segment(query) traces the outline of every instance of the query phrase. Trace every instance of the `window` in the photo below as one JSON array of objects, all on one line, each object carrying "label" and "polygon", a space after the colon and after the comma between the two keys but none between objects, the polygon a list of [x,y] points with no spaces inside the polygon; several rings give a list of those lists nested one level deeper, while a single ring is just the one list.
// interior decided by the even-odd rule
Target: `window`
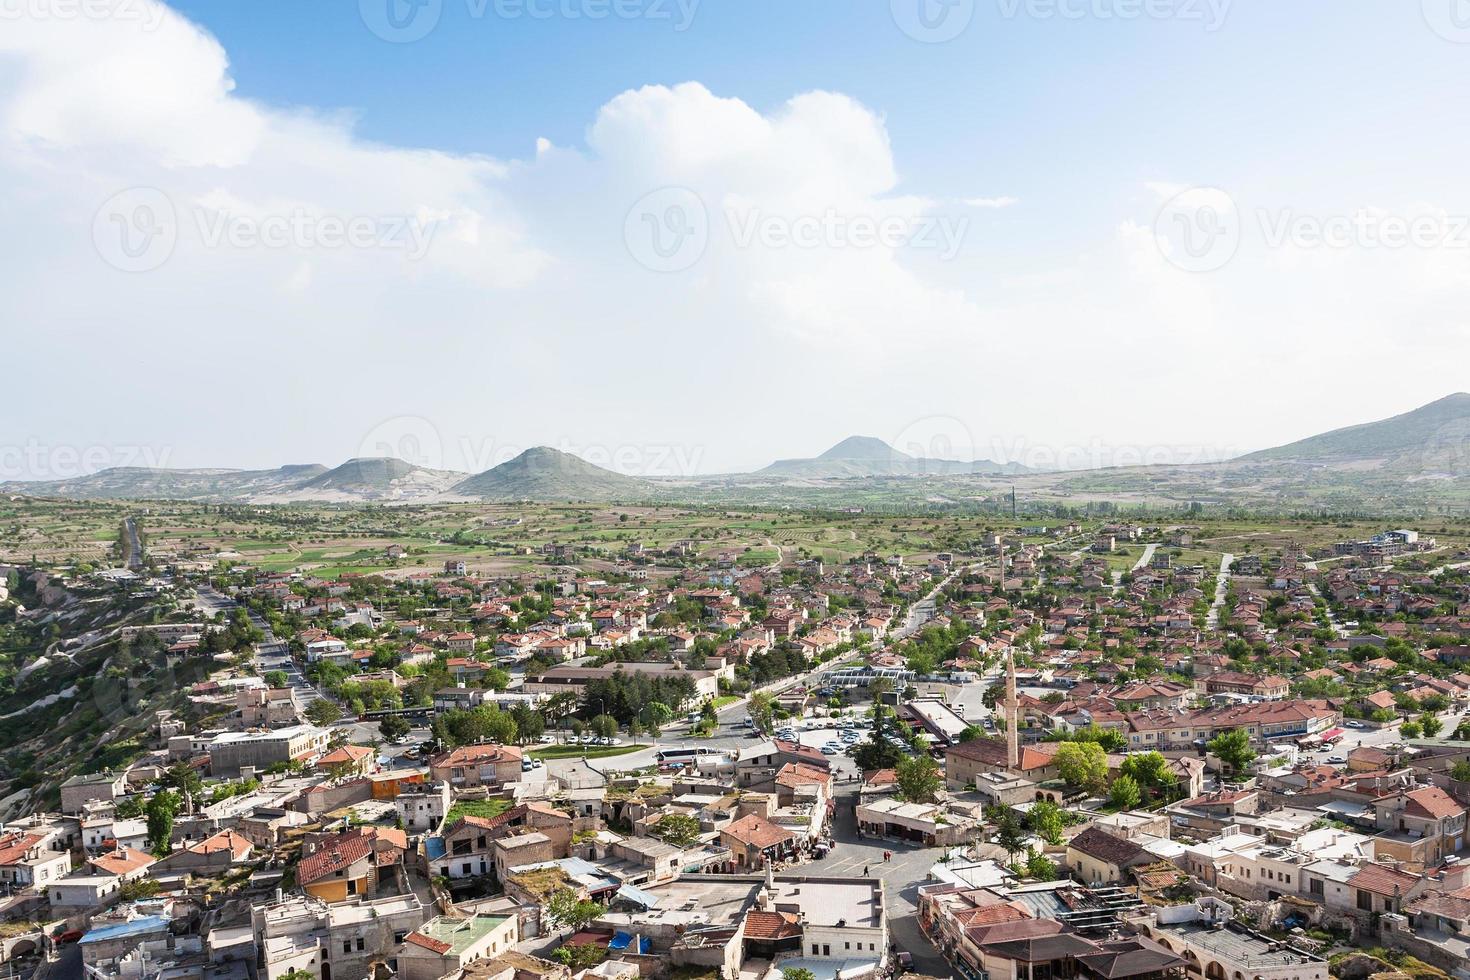
[{"label": "window", "polygon": [[350,953],[352,950],[352,945],[350,940],[344,940],[342,944],[343,946],[343,953]]},{"label": "window", "polygon": [[819,955],[819,945],[813,942],[812,947],[812,953],[814,956]]},{"label": "window", "polygon": [[359,951],[363,951],[365,948],[365,939],[362,937],[358,937],[356,940],[356,949]]}]

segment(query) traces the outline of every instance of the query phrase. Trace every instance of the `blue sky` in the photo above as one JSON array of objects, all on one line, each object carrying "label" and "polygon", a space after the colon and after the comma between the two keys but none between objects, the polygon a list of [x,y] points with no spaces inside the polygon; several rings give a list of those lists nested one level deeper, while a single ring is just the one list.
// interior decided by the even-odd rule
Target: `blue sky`
[{"label": "blue sky", "polygon": [[[496,16],[494,0],[440,0],[432,31],[410,43],[389,43],[368,28],[393,0],[110,1],[115,16],[85,23],[45,16],[45,0],[20,0],[22,14],[0,38],[0,209],[29,236],[0,283],[16,305],[15,355],[49,358],[64,339],[76,396],[58,402],[44,375],[14,378],[17,440],[107,452],[143,447],[173,465],[263,465],[354,456],[387,429],[429,425],[443,446],[442,465],[469,468],[513,447],[688,447],[699,471],[738,469],[815,452],[855,431],[895,440],[959,431],[975,456],[1022,458],[1033,448],[1150,447],[1214,458],[1409,409],[1464,387],[1470,301],[1470,195],[1463,177],[1470,118],[1470,17],[1455,22],[1455,0],[955,0],[967,26],[952,40],[925,44],[901,30],[924,0],[701,0],[683,32],[677,0],[623,0],[639,17]],[[953,224],[958,248],[731,242],[750,214],[790,226],[828,216]],[[161,375],[197,378],[224,367],[249,379],[250,410],[205,397],[185,413],[163,411],[117,377],[116,364],[142,350]],[[669,188],[688,192],[711,220],[709,245],[685,269],[655,270],[628,237],[667,211]],[[264,224],[299,217],[425,223],[424,252],[323,244],[310,225],[281,246],[256,240]],[[169,248],[140,269],[101,238],[166,210]],[[1230,248],[1191,262],[1181,237],[1218,212],[1234,222]],[[1372,238],[1382,220],[1429,221],[1440,237],[1414,248],[1380,248]],[[1369,386],[1343,386],[1367,356],[1402,369]],[[1312,234],[1367,214],[1344,246],[1323,247]],[[609,0],[528,0],[582,10]]]}]

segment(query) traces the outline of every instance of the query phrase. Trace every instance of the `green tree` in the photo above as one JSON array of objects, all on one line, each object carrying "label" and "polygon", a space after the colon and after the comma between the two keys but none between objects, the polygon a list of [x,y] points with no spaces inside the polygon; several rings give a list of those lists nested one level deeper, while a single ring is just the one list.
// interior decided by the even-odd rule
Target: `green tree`
[{"label": "green tree", "polygon": [[1141,789],[1146,788],[1163,790],[1172,789],[1177,782],[1177,778],[1171,767],[1167,758],[1157,751],[1151,751],[1129,756],[1120,767],[1123,774],[1132,777]]},{"label": "green tree", "polygon": [[1436,715],[1427,712],[1420,716],[1419,723],[1425,738],[1435,738],[1443,728],[1443,723]]},{"label": "green tree", "polygon": [[605,954],[603,948],[594,944],[576,944],[574,945],[563,945],[552,952],[552,958],[566,966],[575,974],[596,966],[603,961]]},{"label": "green tree", "polygon": [[667,705],[661,702],[650,702],[645,705],[639,714],[645,726],[651,733],[655,734],[671,721],[674,716],[673,710]]},{"label": "green tree", "polygon": [[1042,800],[1034,803],[1026,815],[1026,822],[1032,832],[1050,844],[1057,845],[1062,842],[1066,820],[1062,809],[1055,803],[1049,800]]},{"label": "green tree", "polygon": [[288,684],[288,679],[286,673],[281,670],[271,670],[264,673],[264,679],[268,686],[275,689],[280,689],[285,688]]},{"label": "green tree", "polygon": [[197,803],[203,793],[203,782],[198,770],[185,761],[180,761],[169,768],[160,781],[164,786],[177,789],[186,802]]},{"label": "green tree", "polygon": [[171,852],[171,836],[175,817],[181,805],[180,797],[171,790],[162,790],[154,795],[147,806],[146,813],[147,840],[152,853],[161,857]]},{"label": "green tree", "polygon": [[395,742],[410,734],[412,727],[408,720],[399,715],[387,715],[379,722],[379,731],[388,742]]},{"label": "green tree", "polygon": [[1248,733],[1243,729],[1237,728],[1220,734],[1210,740],[1207,746],[1209,752],[1219,758],[1232,773],[1245,773],[1257,754],[1251,745]]},{"label": "green tree", "polygon": [[577,930],[583,928],[603,912],[602,906],[595,902],[579,899],[576,893],[567,887],[554,892],[547,901],[546,909],[549,919],[559,928]]},{"label": "green tree", "polygon": [[1042,854],[1033,852],[1028,859],[1026,866],[1026,873],[1028,877],[1043,881],[1051,881],[1056,879],[1058,873],[1056,864]]},{"label": "green tree", "polygon": [[680,813],[670,813],[661,818],[653,828],[654,836],[673,846],[683,848],[691,846],[698,840],[701,830],[699,821],[694,817]]},{"label": "green tree", "polygon": [[343,714],[342,709],[334,702],[326,698],[318,698],[310,703],[305,711],[306,719],[319,726],[326,726],[340,719]]},{"label": "green tree", "polygon": [[1112,784],[1110,790],[1110,799],[1113,806],[1121,810],[1131,809],[1141,803],[1141,791],[1138,783],[1133,777],[1126,775],[1120,775]]},{"label": "green tree", "polygon": [[545,724],[542,714],[526,705],[521,704],[512,709],[511,716],[516,726],[518,739],[523,742],[531,742],[539,738],[545,732]]},{"label": "green tree", "polygon": [[807,968],[797,967],[790,968],[781,968],[782,980],[815,980],[815,976],[813,972]]},{"label": "green tree", "polygon": [[1421,735],[1421,726],[1419,722],[1411,721],[1404,721],[1400,728],[1400,736],[1406,739],[1418,739]]},{"label": "green tree", "polygon": [[766,692],[758,691],[750,695],[747,705],[749,714],[758,730],[763,734],[768,734],[771,730],[775,703],[772,695]]},{"label": "green tree", "polygon": [[1000,807],[995,817],[996,828],[995,843],[1006,851],[1009,859],[1014,859],[1014,855],[1026,850],[1028,836],[1021,820],[1015,811],[1009,806]]},{"label": "green tree", "polygon": [[1060,745],[1054,757],[1059,773],[1067,783],[1091,793],[1100,793],[1106,789],[1108,772],[1106,754],[1102,746],[1095,742],[1065,742]]},{"label": "green tree", "polygon": [[1451,778],[1457,781],[1470,781],[1470,760],[1461,760],[1454,765],[1450,771]]},{"label": "green tree", "polygon": [[616,718],[606,714],[601,714],[591,720],[591,730],[597,735],[603,738],[612,738],[618,731],[618,723]]},{"label": "green tree", "polygon": [[896,771],[899,794],[905,800],[916,803],[930,803],[935,802],[942,787],[942,778],[939,766],[928,753],[905,757],[897,764]]}]

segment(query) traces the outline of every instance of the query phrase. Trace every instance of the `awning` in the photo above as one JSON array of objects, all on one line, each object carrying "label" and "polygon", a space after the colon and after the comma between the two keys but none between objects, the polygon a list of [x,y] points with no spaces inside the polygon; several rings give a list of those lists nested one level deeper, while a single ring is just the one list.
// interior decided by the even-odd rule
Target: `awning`
[{"label": "awning", "polygon": [[1346,733],[1346,729],[1338,727],[1339,728],[1333,728],[1321,733],[1319,737],[1323,741],[1327,741],[1343,737]]},{"label": "awning", "polygon": [[646,909],[652,909],[657,907],[659,900],[657,896],[629,884],[625,883],[617,890],[616,897],[641,906]]}]

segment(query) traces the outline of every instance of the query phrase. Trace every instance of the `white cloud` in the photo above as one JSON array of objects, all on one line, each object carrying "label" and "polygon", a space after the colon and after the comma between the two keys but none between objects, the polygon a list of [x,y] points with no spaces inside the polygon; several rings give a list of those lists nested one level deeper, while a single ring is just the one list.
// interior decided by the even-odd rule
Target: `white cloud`
[{"label": "white cloud", "polygon": [[1008,208],[1020,203],[1018,198],[1010,196],[999,196],[997,197],[980,197],[964,199],[963,203],[968,207],[986,210],[996,210]]},{"label": "white cloud", "polygon": [[[1193,443],[1216,435],[1187,413],[1163,408],[1234,390],[1245,376],[1261,391],[1348,369],[1355,349],[1323,346],[1323,337],[1379,338],[1414,298],[1428,338],[1463,351],[1467,273],[1459,255],[1263,254],[1249,235],[1227,267],[1205,275],[1180,270],[1158,246],[1157,209],[1189,185],[1151,184],[1136,209],[1087,219],[1033,201],[1006,231],[1029,239],[990,241],[969,219],[1018,205],[1016,197],[933,198],[903,179],[883,117],[846,95],[816,90],[761,108],[690,83],[610,93],[577,147],[535,140],[520,160],[380,145],[359,138],[346,114],[275,109],[238,95],[219,42],[155,0],[112,0],[117,17],[0,22],[0,205],[14,249],[0,275],[10,312],[6,354],[17,363],[51,363],[65,347],[70,396],[59,400],[45,371],[9,378],[14,432],[77,440],[161,432],[177,465],[335,460],[358,450],[365,430],[397,414],[438,419],[451,467],[459,432],[505,441],[621,445],[631,433],[699,447],[708,470],[758,463],[769,431],[817,452],[834,431],[888,432],[939,413],[970,419],[979,440],[1022,431],[1032,443],[1086,436]],[[161,191],[177,216],[177,241],[158,267],[136,274],[109,267],[93,231],[140,233],[130,214],[98,216],[99,206],[133,187]],[[634,213],[648,199],[696,201],[704,219],[700,251],[677,272],[652,272],[628,228],[681,233],[679,213]],[[1224,433],[1254,409],[1261,430],[1273,423],[1274,401],[1238,399],[1208,424]],[[399,225],[427,234],[423,257],[395,243]],[[367,221],[367,245],[333,245],[337,230]],[[284,233],[276,246],[225,235],[225,230]],[[241,402],[218,397],[218,375],[240,378]],[[121,384],[117,365],[138,361],[149,381]],[[1083,378],[1127,378],[1097,397]],[[1426,370],[1453,371],[1455,357],[1436,357]]]}]

